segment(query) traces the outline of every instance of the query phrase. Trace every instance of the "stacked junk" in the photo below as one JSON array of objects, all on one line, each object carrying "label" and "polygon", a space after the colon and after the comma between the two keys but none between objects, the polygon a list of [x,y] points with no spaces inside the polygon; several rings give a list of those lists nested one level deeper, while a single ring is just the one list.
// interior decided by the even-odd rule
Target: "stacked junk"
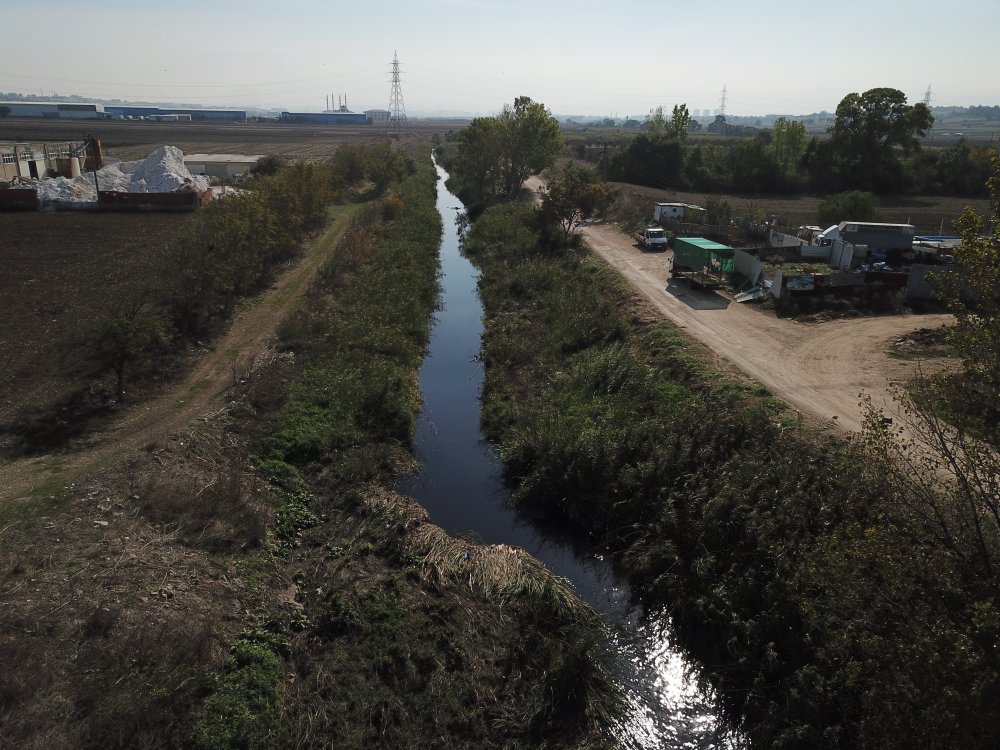
[{"label": "stacked junk", "polygon": [[[21,210],[192,211],[212,200],[214,195],[206,177],[192,175],[184,164],[182,151],[174,146],[163,146],[141,161],[106,164],[100,141],[89,137],[79,148],[49,159],[44,162],[55,166],[46,170],[52,177],[38,178],[15,177],[8,183],[0,183],[0,209]],[[85,160],[81,169],[80,157]]]}]

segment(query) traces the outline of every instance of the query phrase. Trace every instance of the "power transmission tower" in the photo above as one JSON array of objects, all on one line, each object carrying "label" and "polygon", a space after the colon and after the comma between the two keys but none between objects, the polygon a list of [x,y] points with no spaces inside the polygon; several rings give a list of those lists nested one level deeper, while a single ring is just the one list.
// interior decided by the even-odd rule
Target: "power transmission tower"
[{"label": "power transmission tower", "polygon": [[394,50],[394,55],[391,72],[392,76],[391,81],[392,88],[391,89],[389,109],[390,113],[388,124],[389,130],[398,136],[401,128],[407,125],[407,121],[401,88],[399,64],[398,57]]},{"label": "power transmission tower", "polygon": [[724,117],[726,108],[727,96],[727,88],[725,84],[721,93],[719,113]]},{"label": "power transmission tower", "polygon": [[931,88],[930,83],[924,96],[923,102],[925,106],[930,107],[932,94]]}]

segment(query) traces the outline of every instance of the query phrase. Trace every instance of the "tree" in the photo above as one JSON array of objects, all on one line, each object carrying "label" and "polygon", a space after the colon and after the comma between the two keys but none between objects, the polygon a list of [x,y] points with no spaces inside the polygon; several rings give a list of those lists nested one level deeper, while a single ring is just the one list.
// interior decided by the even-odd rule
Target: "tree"
[{"label": "tree", "polygon": [[267,155],[259,158],[254,166],[250,169],[250,173],[255,176],[270,176],[278,173],[283,166],[283,162],[279,157],[272,155]]},{"label": "tree", "polygon": [[960,414],[967,414],[977,422],[977,430],[984,433],[995,446],[1000,446],[1000,331],[1000,157],[993,155],[993,173],[987,184],[991,195],[992,220],[989,224],[969,206],[955,223],[962,243],[952,251],[956,262],[963,273],[940,274],[934,279],[936,295],[957,318],[948,335],[949,343],[963,362],[962,384],[958,392],[962,398],[955,411]]},{"label": "tree", "polygon": [[692,121],[690,114],[685,103],[674,105],[671,118],[666,129],[666,136],[670,139],[683,143],[687,137]]},{"label": "tree", "polygon": [[141,362],[166,345],[169,341],[167,320],[159,313],[147,308],[149,296],[147,288],[139,288],[110,299],[105,303],[104,315],[83,328],[75,337],[75,345],[84,350],[92,360],[97,372],[113,371],[116,378],[115,392],[117,401],[122,402],[125,396],[125,378],[127,369]]},{"label": "tree", "polygon": [[729,170],[732,188],[739,192],[774,192],[779,186],[779,168],[769,150],[766,134],[759,134],[753,138],[740,141],[729,150]]},{"label": "tree", "polygon": [[549,180],[546,192],[542,195],[541,216],[545,223],[558,225],[563,231],[563,241],[568,242],[570,235],[580,222],[597,214],[606,213],[615,196],[611,188],[601,180],[596,170],[585,168],[579,168],[569,164],[555,177]]},{"label": "tree", "polygon": [[830,130],[835,153],[842,166],[844,176],[850,187],[880,191],[901,190],[903,179],[900,154],[909,155],[919,149],[919,137],[924,136],[933,123],[933,116],[927,106],[921,102],[911,106],[906,104],[906,97],[901,91],[889,88],[875,88],[861,94],[853,93],[847,95],[837,107],[835,123]]},{"label": "tree", "polygon": [[877,215],[878,198],[872,193],[864,191],[856,190],[828,196],[820,202],[817,208],[817,220],[820,225],[825,227],[845,220],[870,221],[876,219]]},{"label": "tree", "polygon": [[937,295],[956,319],[946,337],[962,363],[961,373],[942,372],[917,379],[907,390],[896,395],[912,439],[890,429],[877,411],[869,407],[866,446],[891,474],[891,484],[898,488],[896,518],[918,536],[949,556],[975,596],[989,596],[991,609],[1000,604],[1000,393],[1000,159],[994,158],[990,184],[992,225],[968,208],[956,224],[963,243],[953,251],[962,272],[931,274]]},{"label": "tree", "polygon": [[653,137],[664,135],[667,132],[668,124],[662,105],[651,110],[642,126],[643,131]]},{"label": "tree", "polygon": [[563,147],[563,138],[557,121],[542,104],[523,96],[517,98],[513,105],[506,105],[497,117],[477,118],[459,133],[454,173],[460,185],[460,189],[472,202],[489,202],[517,197],[526,178],[552,165]]},{"label": "tree", "polygon": [[7,105],[0,105],[0,119],[4,119],[8,117],[11,112],[11,108]]},{"label": "tree", "polygon": [[541,171],[554,163],[564,145],[558,122],[541,103],[533,102],[529,97],[521,96],[516,99],[513,106],[505,105],[499,117],[500,126],[499,130],[502,149],[500,165],[502,196],[509,199],[518,196],[524,182],[530,175]]},{"label": "tree", "polygon": [[800,163],[806,151],[808,140],[805,126],[799,121],[788,121],[783,118],[779,118],[775,121],[771,134],[771,141],[768,147],[768,151],[777,165],[780,172],[786,179],[794,176],[798,171]]},{"label": "tree", "polygon": [[727,134],[730,130],[724,115],[719,114],[715,116],[715,120],[706,127],[706,132],[717,134]]}]

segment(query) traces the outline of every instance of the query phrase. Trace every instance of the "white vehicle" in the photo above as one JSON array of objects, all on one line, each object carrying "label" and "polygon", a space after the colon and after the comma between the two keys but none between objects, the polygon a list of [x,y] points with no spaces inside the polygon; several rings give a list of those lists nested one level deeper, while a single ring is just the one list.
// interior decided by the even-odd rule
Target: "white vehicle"
[{"label": "white vehicle", "polygon": [[665,230],[659,227],[648,227],[645,229],[635,234],[636,238],[639,245],[646,250],[661,250],[665,251],[668,247],[668,238]]}]

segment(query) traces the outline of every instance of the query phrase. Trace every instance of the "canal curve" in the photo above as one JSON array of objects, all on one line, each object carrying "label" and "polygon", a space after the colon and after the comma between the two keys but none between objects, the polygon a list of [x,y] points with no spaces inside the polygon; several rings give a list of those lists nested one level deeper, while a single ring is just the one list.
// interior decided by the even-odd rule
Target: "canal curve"
[{"label": "canal curve", "polygon": [[539,528],[508,506],[500,459],[480,431],[480,403],[484,373],[479,357],[483,327],[476,268],[461,252],[461,201],[445,188],[446,172],[438,165],[437,208],[445,225],[440,248],[441,296],[420,378],[424,404],[414,436],[414,450],[422,469],[397,487],[426,507],[432,521],[452,534],[463,535],[486,543],[519,546],[546,565],[552,572],[570,582],[578,596],[603,615],[609,626],[611,672],[622,687],[632,710],[629,722],[619,730],[621,745],[634,750],[658,748],[726,749],[732,744],[719,724],[713,701],[698,685],[691,667],[674,644],[665,618],[648,617],[632,602],[631,591],[602,556],[574,548],[571,543]]}]

